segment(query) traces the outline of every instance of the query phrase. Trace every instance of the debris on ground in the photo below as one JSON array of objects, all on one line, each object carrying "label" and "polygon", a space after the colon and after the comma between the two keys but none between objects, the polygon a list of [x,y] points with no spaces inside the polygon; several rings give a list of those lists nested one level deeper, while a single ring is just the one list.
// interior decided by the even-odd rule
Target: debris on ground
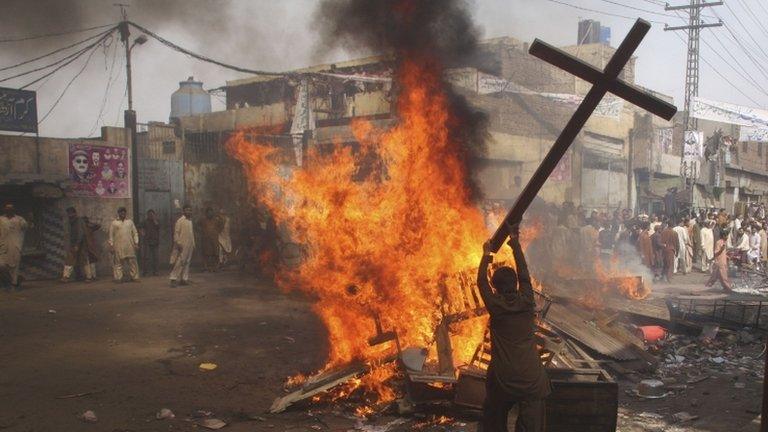
[{"label": "debris on ground", "polygon": [[227,425],[224,421],[214,418],[208,418],[197,421],[197,424],[208,429],[215,430],[221,429]]},{"label": "debris on ground", "polygon": [[176,418],[174,414],[170,409],[166,408],[162,408],[156,415],[156,419],[161,420],[171,419]]},{"label": "debris on ground", "polygon": [[97,422],[99,420],[98,419],[94,411],[90,410],[87,410],[80,415],[80,419],[86,422],[93,423]]},{"label": "debris on ground", "polygon": [[214,363],[206,362],[199,364],[199,369],[202,371],[212,371],[216,369],[217,369],[218,365]]}]

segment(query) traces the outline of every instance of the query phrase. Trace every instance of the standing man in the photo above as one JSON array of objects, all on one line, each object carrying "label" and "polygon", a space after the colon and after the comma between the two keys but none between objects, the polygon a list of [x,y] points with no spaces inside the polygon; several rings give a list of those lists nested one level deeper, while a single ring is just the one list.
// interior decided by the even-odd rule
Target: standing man
[{"label": "standing man", "polygon": [[199,222],[201,235],[202,247],[202,251],[204,262],[204,270],[210,272],[214,272],[218,270],[219,242],[219,236],[223,228],[223,221],[217,216],[212,208],[208,207],[205,211],[205,217]]},{"label": "standing man", "polygon": [[640,253],[642,263],[650,269],[653,270],[654,266],[654,259],[653,244],[651,238],[651,234],[649,230],[650,225],[649,222],[641,222],[641,231],[638,239],[637,248]]},{"label": "standing man", "polygon": [[160,227],[154,210],[150,209],[146,213],[146,218],[142,226],[144,252],[143,261],[143,275],[146,276],[150,274],[158,276],[158,254],[160,235]]},{"label": "standing man", "polygon": [[231,227],[230,223],[231,219],[227,215],[225,209],[220,209],[219,216],[222,222],[222,229],[219,235],[219,265],[223,267],[232,252]]},{"label": "standing man", "polygon": [[118,209],[118,218],[111,223],[109,230],[109,238],[108,243],[113,254],[113,268],[114,280],[118,283],[123,282],[126,278],[130,281],[139,281],[139,271],[136,256],[136,250],[138,249],[139,241],[138,233],[132,220],[126,218],[127,212],[123,206]]},{"label": "standing man", "polygon": [[705,286],[710,287],[716,282],[719,281],[724,291],[729,292],[733,292],[728,278],[727,249],[727,243],[725,239],[729,233],[728,227],[723,230],[723,236],[716,242],[715,247],[714,260],[710,279],[706,282]]},{"label": "standing man", "polygon": [[180,280],[180,285],[187,285],[189,282],[189,268],[195,244],[193,226],[191,218],[192,214],[191,206],[185,205],[183,208],[183,214],[176,222],[174,229],[173,240],[174,248],[171,256],[172,270],[170,276],[170,283],[174,288]]},{"label": "standing man", "polygon": [[490,315],[491,357],[486,380],[486,398],[484,403],[482,424],[484,432],[494,432],[507,431],[508,411],[518,404],[519,411],[515,431],[544,432],[545,399],[551,392],[551,385],[540,359],[534,338],[535,308],[534,294],[524,255],[519,240],[519,226],[509,228],[510,236],[509,244],[512,248],[517,270],[510,267],[501,267],[494,272],[489,283],[488,278],[488,268],[492,260],[488,244],[484,244],[484,253],[478,271],[478,286],[485,305]]},{"label": "standing man", "polygon": [[19,274],[19,268],[21,260],[25,232],[28,227],[26,220],[20,216],[16,215],[14,206],[11,204],[6,204],[3,209],[3,213],[0,217],[0,270],[7,272],[10,285],[17,289],[21,289],[21,283]]},{"label": "standing man", "polygon": [[670,226],[665,224],[662,229],[661,238],[661,244],[663,248],[663,266],[662,279],[668,283],[670,282],[674,271],[677,253],[680,248],[678,235]]},{"label": "standing man", "polygon": [[92,280],[91,268],[88,253],[86,234],[87,227],[84,220],[79,217],[74,207],[70,207],[66,209],[69,225],[69,244],[61,281],[68,282],[72,280],[73,276],[76,277],[75,273],[75,269],[79,269],[86,281]]},{"label": "standing man", "polygon": [[677,250],[677,258],[675,262],[674,273],[680,271],[686,275],[689,271],[689,256],[688,251],[690,247],[690,240],[686,226],[686,220],[682,219],[679,224],[672,229],[677,234],[679,247]]},{"label": "standing man", "polygon": [[714,257],[714,244],[715,242],[712,228],[716,223],[713,221],[708,221],[700,231],[702,247],[701,256],[701,270],[705,272],[709,271],[710,262]]}]

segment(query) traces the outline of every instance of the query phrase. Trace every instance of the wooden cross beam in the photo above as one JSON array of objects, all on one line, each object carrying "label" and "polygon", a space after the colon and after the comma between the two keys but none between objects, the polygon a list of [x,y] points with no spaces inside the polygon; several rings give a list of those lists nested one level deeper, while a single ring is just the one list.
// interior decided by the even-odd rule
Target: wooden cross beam
[{"label": "wooden cross beam", "polygon": [[677,111],[676,107],[618,78],[619,74],[631,57],[651,27],[647,21],[638,19],[603,71],[598,69],[555,47],[537,39],[531,45],[529,53],[551,64],[569,72],[593,85],[526,186],[522,191],[501,225],[490,239],[491,251],[496,252],[502,245],[508,234],[508,225],[514,225],[521,221],[524,213],[533,200],[602,99],[609,92],[650,112],[667,120],[671,119]]}]

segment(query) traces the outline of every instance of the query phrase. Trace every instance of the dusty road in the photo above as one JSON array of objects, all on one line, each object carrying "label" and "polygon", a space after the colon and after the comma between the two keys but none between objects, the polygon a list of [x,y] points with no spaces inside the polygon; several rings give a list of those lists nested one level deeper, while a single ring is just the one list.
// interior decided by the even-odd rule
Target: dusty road
[{"label": "dusty road", "polygon": [[[273,417],[264,413],[276,396],[281,395],[285,376],[320,368],[326,348],[322,325],[311,312],[310,303],[298,296],[284,294],[271,284],[237,272],[194,274],[194,285],[171,288],[164,277],[146,278],[140,283],[118,285],[106,280],[89,284],[31,283],[23,292],[0,292],[0,431],[79,431],[201,431],[194,418],[198,410],[210,412],[214,418],[226,421],[228,431],[345,431],[355,427],[355,419],[329,407],[296,409]],[[714,366],[711,378],[667,399],[652,401],[640,400],[625,393],[635,385],[622,381],[620,431],[698,431],[721,432],[758,430],[753,422],[760,405],[760,383],[750,371],[719,373]],[[475,431],[472,417],[463,417],[447,425],[420,428],[426,430]],[[701,417],[685,424],[674,424],[670,417],[681,410]],[[415,424],[426,422],[423,418],[412,418],[390,431],[416,430]],[[164,407],[174,411],[176,419],[156,421],[155,414]],[[94,410],[99,421],[87,424],[77,417],[87,410]],[[207,373],[198,369],[201,362],[216,363],[218,368]],[[393,416],[374,420],[381,425],[392,421]],[[745,383],[743,388],[734,387],[735,382]],[[692,285],[698,277],[688,275]]]}]

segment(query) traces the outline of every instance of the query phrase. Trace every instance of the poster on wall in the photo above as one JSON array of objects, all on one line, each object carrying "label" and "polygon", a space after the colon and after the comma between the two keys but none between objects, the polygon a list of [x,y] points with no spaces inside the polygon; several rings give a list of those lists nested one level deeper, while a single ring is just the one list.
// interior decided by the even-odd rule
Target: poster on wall
[{"label": "poster on wall", "polygon": [[78,197],[113,198],[130,198],[130,156],[127,148],[119,147],[96,146],[79,144],[70,144],[68,153],[70,186],[70,195]]},{"label": "poster on wall", "polygon": [[556,167],[549,176],[549,180],[556,181],[571,181],[571,157],[570,152],[566,152],[563,156]]},{"label": "poster on wall", "polygon": [[703,140],[704,142],[703,132],[699,131],[685,131],[684,138],[684,142],[683,161],[696,161],[703,157]]}]

